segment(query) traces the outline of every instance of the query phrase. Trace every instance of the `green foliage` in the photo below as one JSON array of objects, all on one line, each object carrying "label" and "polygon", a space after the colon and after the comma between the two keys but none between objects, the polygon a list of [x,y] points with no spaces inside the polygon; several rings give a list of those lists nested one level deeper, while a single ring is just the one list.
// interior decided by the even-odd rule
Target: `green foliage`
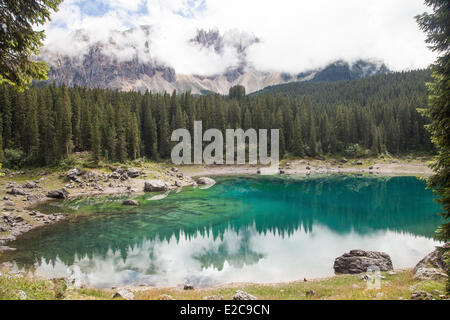
[{"label": "green foliage", "polygon": [[8,167],[13,168],[17,168],[22,166],[24,161],[24,153],[22,150],[14,149],[6,149],[4,150],[5,160],[5,165]]},{"label": "green foliage", "polygon": [[[434,82],[428,85],[430,94],[429,99],[430,108],[424,112],[430,118],[431,122],[427,127],[431,134],[432,140],[438,150],[438,154],[435,158],[432,167],[436,174],[429,181],[429,185],[438,197],[437,202],[441,204],[443,211],[441,214],[447,221],[450,216],[450,44],[449,40],[450,28],[450,2],[446,0],[425,0],[425,3],[433,9],[433,13],[425,13],[416,17],[420,27],[427,33],[427,42],[432,50],[441,54],[433,66],[433,76]],[[438,231],[440,240],[448,242],[450,238],[450,222],[442,224]],[[449,279],[447,289],[450,293],[450,281]],[[446,250],[450,258],[450,246]],[[450,267],[448,271],[450,277]],[[450,263],[449,258],[446,262]]]},{"label": "green foliage", "polygon": [[36,31],[32,28],[43,25],[50,20],[51,10],[56,11],[58,6],[63,0],[0,0],[0,24],[3,26],[0,29],[0,83],[5,82],[12,85],[17,89],[22,90],[28,87],[33,79],[46,80],[48,68],[44,62],[31,60],[31,55],[37,55],[45,37],[44,31]]},{"label": "green foliage", "polygon": [[349,146],[348,146],[345,151],[345,155],[349,157],[355,158],[359,158],[367,156],[369,156],[370,153],[369,150],[361,148],[359,144],[354,144]]}]

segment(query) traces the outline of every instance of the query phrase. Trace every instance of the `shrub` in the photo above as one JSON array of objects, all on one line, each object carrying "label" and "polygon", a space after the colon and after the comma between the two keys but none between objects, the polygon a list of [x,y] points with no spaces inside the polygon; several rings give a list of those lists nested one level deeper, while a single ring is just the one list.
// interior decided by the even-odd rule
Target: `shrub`
[{"label": "shrub", "polygon": [[21,167],[23,163],[25,160],[25,155],[23,151],[18,149],[6,149],[4,150],[5,160],[5,166],[11,168],[16,168]]}]

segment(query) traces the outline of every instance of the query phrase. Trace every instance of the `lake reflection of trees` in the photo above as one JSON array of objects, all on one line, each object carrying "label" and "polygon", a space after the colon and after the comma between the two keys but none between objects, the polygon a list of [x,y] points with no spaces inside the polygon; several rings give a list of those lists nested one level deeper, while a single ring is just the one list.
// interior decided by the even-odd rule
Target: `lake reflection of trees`
[{"label": "lake reflection of trees", "polygon": [[[36,230],[24,236],[15,243],[17,251],[8,253],[1,257],[2,261],[14,259],[19,265],[29,265],[43,258],[50,263],[58,258],[67,265],[72,265],[78,257],[107,256],[109,250],[120,253],[125,261],[131,248],[138,247],[145,241],[168,241],[175,238],[178,243],[180,238],[209,237],[222,240],[227,230],[231,230],[238,234],[243,234],[251,228],[260,234],[277,234],[288,237],[298,231],[311,232],[318,223],[339,234],[347,234],[352,231],[361,234],[368,234],[378,231],[389,230],[431,237],[440,221],[436,214],[438,206],[432,202],[431,192],[424,190],[426,184],[414,178],[389,178],[335,175],[330,176],[303,178],[258,177],[246,178],[221,178],[216,186],[206,190],[190,189],[158,201],[150,201],[148,195],[138,197],[141,205],[138,209],[120,206],[121,197],[110,197],[95,199],[82,199],[63,204],[62,208],[69,206],[87,216],[70,223],[63,223],[44,229]],[[220,269],[226,261],[235,265],[257,262],[263,256],[247,249],[247,237],[239,238],[238,249],[231,253],[221,248],[204,252],[196,258],[205,267],[212,265]],[[112,212],[122,214],[98,214]],[[153,255],[150,248],[148,254]]]}]

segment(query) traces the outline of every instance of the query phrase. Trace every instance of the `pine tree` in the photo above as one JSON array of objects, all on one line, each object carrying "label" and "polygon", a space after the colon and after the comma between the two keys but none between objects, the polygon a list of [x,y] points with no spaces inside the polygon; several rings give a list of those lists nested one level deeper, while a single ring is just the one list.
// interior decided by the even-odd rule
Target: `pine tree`
[{"label": "pine tree", "polygon": [[33,157],[37,156],[39,141],[38,121],[38,117],[37,113],[38,105],[36,93],[36,90],[30,90],[26,92],[26,106],[24,122],[24,128],[25,128],[23,136],[26,155],[31,158],[31,162]]},{"label": "pine tree", "polygon": [[11,147],[12,143],[12,117],[11,102],[9,93],[10,89],[6,86],[2,86],[2,94],[1,98],[0,105],[2,109],[3,121],[3,141],[4,141],[3,145],[6,149],[7,148]]},{"label": "pine tree", "polygon": [[293,133],[292,146],[293,144],[292,152],[294,156],[298,157],[302,157],[305,155],[304,152],[304,148],[303,143],[301,121],[300,116],[301,115],[297,114],[294,122]]},{"label": "pine tree", "polygon": [[67,90],[64,84],[59,91],[55,105],[56,119],[56,129],[59,149],[58,152],[59,157],[67,157],[71,151],[72,147],[72,124],[71,119],[72,115],[70,98]]},{"label": "pine tree", "polygon": [[[429,186],[434,189],[435,194],[438,196],[437,202],[442,205],[443,212],[441,214],[447,221],[450,217],[450,110],[450,44],[449,40],[450,28],[450,21],[449,17],[450,7],[450,2],[445,0],[425,0],[425,3],[433,9],[433,14],[425,13],[416,18],[420,26],[427,34],[427,42],[430,43],[432,50],[439,53],[439,57],[433,66],[433,76],[434,82],[429,85],[430,95],[429,100],[430,108],[426,111],[426,115],[430,118],[431,122],[428,128],[432,136],[432,140],[438,150],[438,155],[436,156],[432,167],[436,174],[429,181]],[[450,237],[450,223],[446,222],[439,228],[439,235],[442,240],[449,241]],[[447,291],[450,293],[450,268],[447,268],[449,279],[447,283]],[[450,247],[446,246],[447,257],[446,261],[450,264]]]}]

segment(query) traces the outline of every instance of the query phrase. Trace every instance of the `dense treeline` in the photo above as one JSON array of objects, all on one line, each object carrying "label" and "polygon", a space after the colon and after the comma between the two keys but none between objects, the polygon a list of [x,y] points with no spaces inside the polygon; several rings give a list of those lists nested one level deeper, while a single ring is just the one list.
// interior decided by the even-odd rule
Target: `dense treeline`
[{"label": "dense treeline", "polygon": [[429,77],[429,71],[410,72],[377,76],[365,79],[335,83],[297,83],[270,88],[257,95],[245,96],[244,88],[232,88],[229,96],[212,95],[194,96],[189,93],[158,94],[133,92],[121,92],[110,90],[50,85],[35,87],[23,93],[19,93],[6,86],[0,86],[0,160],[10,166],[28,165],[50,165],[77,151],[90,151],[96,160],[122,161],[144,157],[155,160],[169,157],[173,144],[170,140],[172,131],[178,128],[192,129],[195,120],[203,120],[203,129],[216,128],[223,130],[230,128],[280,129],[280,151],[282,155],[292,155],[297,157],[342,154],[352,156],[361,156],[368,153],[377,154],[385,152],[396,154],[415,152],[429,152],[433,150],[428,134],[424,128],[425,121],[415,108],[426,105],[427,99],[425,84]]}]

